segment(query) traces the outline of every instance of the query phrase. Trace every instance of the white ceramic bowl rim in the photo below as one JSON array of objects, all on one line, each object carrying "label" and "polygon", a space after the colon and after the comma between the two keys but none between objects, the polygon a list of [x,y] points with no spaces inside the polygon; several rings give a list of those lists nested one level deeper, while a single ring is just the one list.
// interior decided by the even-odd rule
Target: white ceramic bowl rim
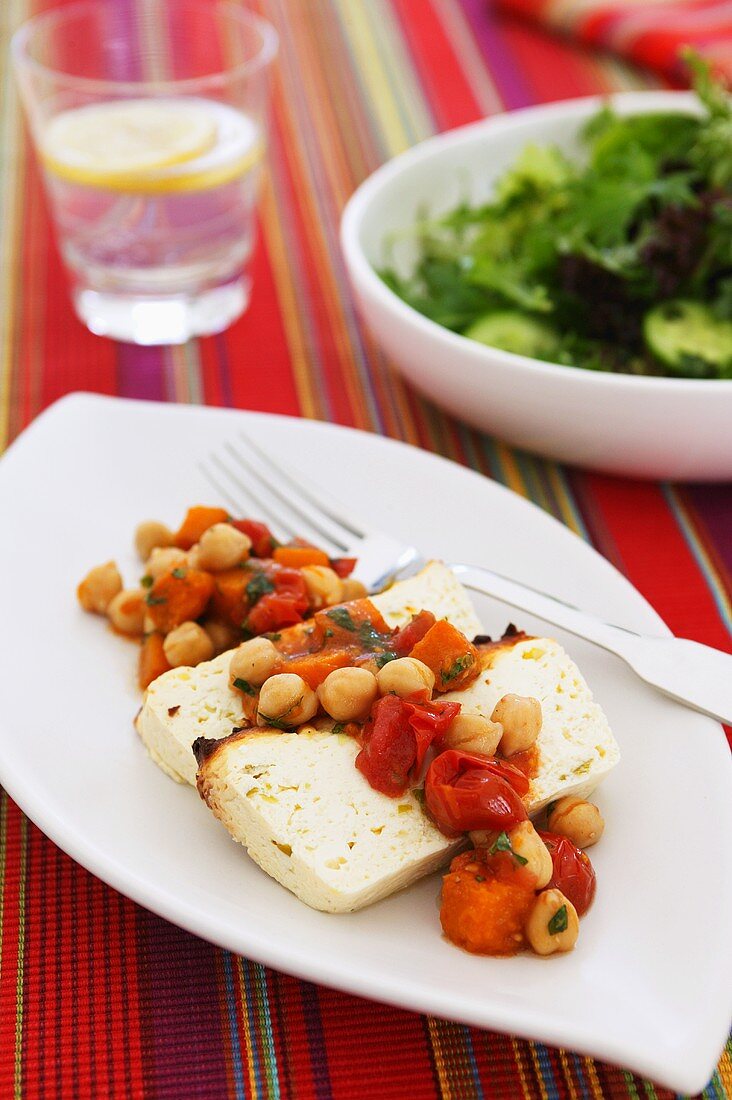
[{"label": "white ceramic bowl rim", "polygon": [[[517,119],[528,120],[537,117],[566,117],[571,122],[583,117],[587,109],[608,102],[630,113],[640,113],[650,110],[698,110],[698,99],[693,93],[674,91],[641,91],[563,100],[552,104],[520,109],[480,120],[429,138],[391,159],[369,176],[352,195],[344,209],[341,226],[341,244],[350,265],[357,274],[363,288],[394,316],[406,318],[427,336],[442,344],[446,352],[464,347],[467,338],[434,322],[406,303],[384,283],[364,253],[360,238],[360,228],[364,214],[376,194],[412,165],[429,159],[433,151],[470,141],[476,133],[494,134],[512,128]],[[598,371],[547,362],[491,347],[483,352],[479,341],[467,340],[475,352],[480,355],[488,353],[508,367],[518,363],[525,370],[541,375],[564,376],[570,370],[579,385],[656,389],[667,386],[687,393],[726,389],[732,384],[730,379],[696,379],[648,376]]]}]

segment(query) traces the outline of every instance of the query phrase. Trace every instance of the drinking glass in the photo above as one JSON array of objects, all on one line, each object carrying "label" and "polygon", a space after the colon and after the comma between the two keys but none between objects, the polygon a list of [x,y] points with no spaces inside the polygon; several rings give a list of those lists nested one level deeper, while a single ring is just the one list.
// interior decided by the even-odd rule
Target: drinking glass
[{"label": "drinking glass", "polygon": [[222,331],[247,308],[250,292],[248,265],[254,242],[257,192],[265,143],[269,72],[277,50],[277,33],[266,21],[232,3],[215,0],[85,0],[34,17],[17,31],[12,42],[13,61],[45,181],[63,257],[71,278],[73,302],[80,318],[93,332],[140,344],[182,343],[192,336]]}]

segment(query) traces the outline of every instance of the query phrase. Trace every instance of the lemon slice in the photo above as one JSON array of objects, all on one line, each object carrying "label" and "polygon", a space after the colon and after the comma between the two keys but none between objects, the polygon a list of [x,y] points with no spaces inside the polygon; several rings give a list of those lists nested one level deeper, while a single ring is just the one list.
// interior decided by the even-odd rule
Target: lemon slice
[{"label": "lemon slice", "polygon": [[198,192],[220,186],[243,177],[258,165],[264,155],[264,143],[260,127],[254,120],[230,105],[209,101],[211,109],[217,118],[218,138],[215,146],[195,159],[150,173],[138,182],[136,191],[147,194]]},{"label": "lemon slice", "polygon": [[41,139],[41,152],[46,168],[58,177],[91,186],[133,190],[153,173],[197,159],[214,147],[217,141],[218,129],[215,114],[199,101],[143,99],[94,104],[62,112],[53,118]]}]

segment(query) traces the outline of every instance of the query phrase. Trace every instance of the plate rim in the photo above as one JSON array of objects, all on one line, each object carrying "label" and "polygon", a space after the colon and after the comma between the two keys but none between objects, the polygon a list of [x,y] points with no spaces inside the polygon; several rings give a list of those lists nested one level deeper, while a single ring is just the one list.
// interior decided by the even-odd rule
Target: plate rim
[{"label": "plate rim", "polygon": [[[329,965],[327,959],[306,958],[286,943],[275,945],[256,929],[248,928],[243,939],[225,921],[188,898],[182,898],[144,876],[138,876],[47,807],[13,765],[0,740],[0,769],[3,787],[24,813],[65,853],[105,883],[162,918],[222,948],[299,977],[375,1001],[385,1002],[412,1012],[426,1013],[570,1049],[622,1066],[632,1066],[635,1071],[673,1089],[693,1093],[702,1089],[713,1073],[730,1028],[725,1024],[711,1040],[706,1032],[703,1054],[696,1053],[693,1066],[666,1072],[664,1050],[654,1055],[638,1050],[629,1061],[624,1041],[600,1036],[590,1027],[571,1026],[571,1038],[562,1026],[548,1027],[546,1016],[506,1004],[492,1011],[490,1005],[479,1020],[473,1011],[462,1012],[456,1002],[445,1016],[445,995],[406,984],[414,1003],[405,1005],[404,980],[387,982],[383,973],[373,978],[358,969]],[[302,418],[234,409],[145,401],[76,392],[65,396],[45,410],[10,446],[0,461],[0,485],[4,479],[5,459],[33,434],[36,427],[64,415],[66,409],[87,405],[146,407],[164,415],[229,415],[234,419],[295,421],[307,431]],[[661,627],[662,621],[650,604],[620,572],[592,546],[551,515],[498,482],[485,478],[492,490],[518,498],[523,506],[532,507],[599,559],[603,566],[617,575],[648,618]],[[461,473],[482,477],[477,471],[399,440],[373,435],[379,443],[420,451],[423,456],[456,466]],[[729,980],[728,1017],[732,1017],[732,942],[719,969]],[[315,428],[368,436],[372,434],[350,427],[314,421]],[[718,723],[704,719],[713,728],[723,737]]]}]

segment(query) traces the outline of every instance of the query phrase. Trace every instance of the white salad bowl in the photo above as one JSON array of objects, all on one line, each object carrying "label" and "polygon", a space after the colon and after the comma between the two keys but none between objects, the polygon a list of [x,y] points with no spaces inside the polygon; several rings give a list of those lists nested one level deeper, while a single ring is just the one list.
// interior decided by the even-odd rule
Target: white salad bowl
[{"label": "white salad bowl", "polygon": [[[393,236],[411,228],[420,211],[445,212],[465,199],[474,204],[488,199],[496,180],[510,167],[527,144],[555,144],[571,155],[581,153],[578,136],[583,124],[606,100],[591,97],[512,112],[477,122],[425,141],[382,166],[357,189],[345,208],[341,230],[342,248],[359,307],[378,341],[403,375],[421,391],[456,416],[512,444],[555,459],[616,474],[682,480],[724,480],[732,478],[732,381],[674,379],[605,373],[553,364],[489,347],[443,328],[406,304],[382,280],[376,271],[388,261],[406,274],[416,255],[407,234],[395,241]],[[620,115],[662,110],[700,111],[696,96],[682,92],[632,92],[609,97]]]}]

